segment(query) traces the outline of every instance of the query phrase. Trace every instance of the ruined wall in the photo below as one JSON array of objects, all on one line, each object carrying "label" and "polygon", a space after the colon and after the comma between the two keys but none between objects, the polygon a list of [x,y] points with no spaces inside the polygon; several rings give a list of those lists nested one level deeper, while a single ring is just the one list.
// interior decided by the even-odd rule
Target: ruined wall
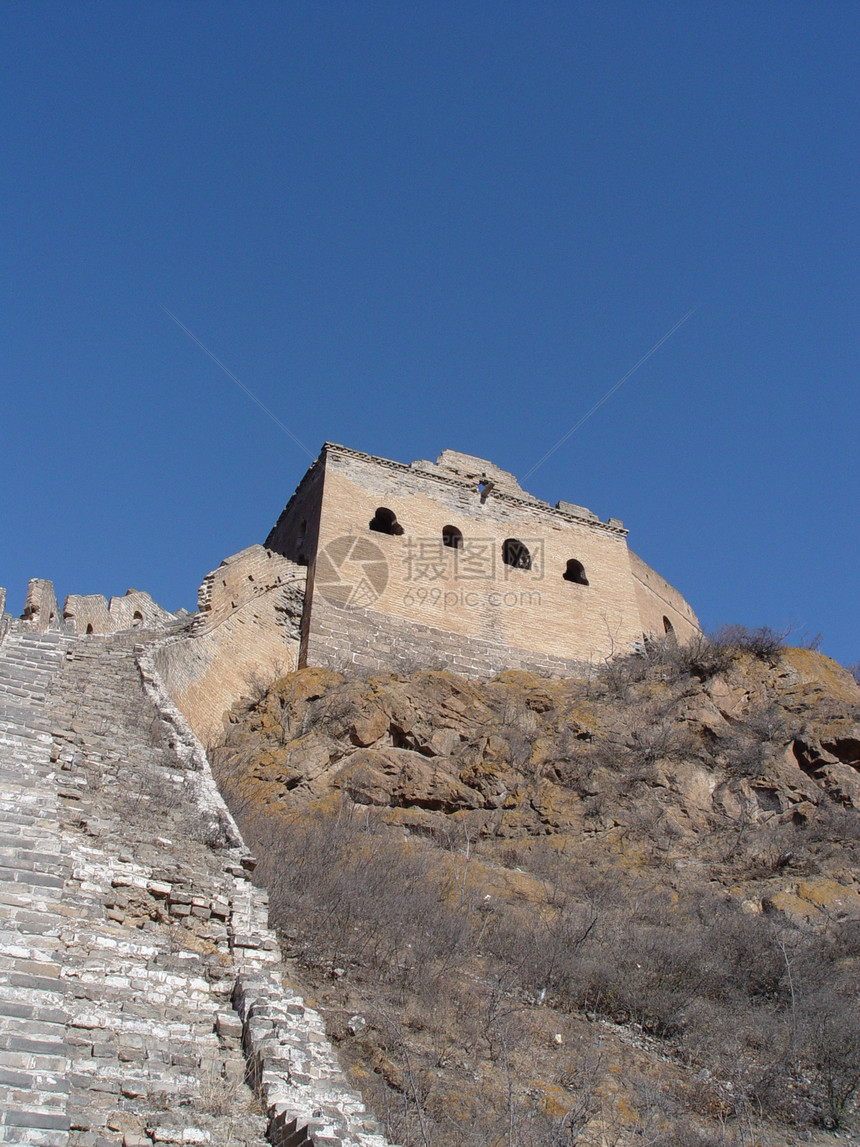
[{"label": "ruined wall", "polygon": [[162,641],[155,656],[157,668],[172,698],[202,742],[209,743],[222,738],[225,716],[236,701],[253,693],[254,689],[297,667],[300,623],[305,590],[306,570],[257,544],[227,559],[203,580],[198,597],[201,612],[186,631]]},{"label": "ruined wall", "polygon": [[111,598],[109,604],[103,594],[69,595],[64,602],[63,617],[70,631],[84,635],[90,634],[104,635],[135,628],[155,628],[175,619],[175,615],[163,609],[145,592],[129,589],[124,596]]},{"label": "ruined wall", "polygon": [[[698,620],[692,609],[679,592],[632,551],[628,551],[636,592],[643,632],[659,636],[672,631],[681,643],[691,640],[700,630]],[[667,629],[666,620],[670,623],[671,629]]]},{"label": "ruined wall", "polygon": [[[311,580],[307,663],[328,662],[331,647],[321,639],[328,604],[369,610],[402,623],[396,631],[423,626],[449,634],[449,648],[472,641],[491,649],[508,648],[512,661],[521,661],[524,651],[566,662],[586,663],[615,649],[625,650],[642,637],[639,606],[629,563],[625,532],[619,523],[602,523],[577,506],[576,513],[563,513],[520,491],[514,478],[491,466],[483,493],[468,466],[481,461],[446,451],[449,468],[424,461],[408,467],[329,446],[324,453],[325,475],[317,557]],[[531,553],[531,569],[513,568],[502,561],[503,542],[511,537],[522,541]],[[393,511],[404,533],[392,536],[368,528],[379,506]],[[589,585],[564,579],[569,560],[581,562]],[[463,533],[460,549],[443,545],[443,528],[451,526]],[[499,660],[494,651],[485,669],[494,672]],[[353,625],[350,630],[357,641],[360,627]]]},{"label": "ruined wall", "polygon": [[22,618],[28,628],[37,633],[44,633],[50,630],[59,630],[61,626],[61,616],[53,585],[49,579],[34,578],[29,580]]}]

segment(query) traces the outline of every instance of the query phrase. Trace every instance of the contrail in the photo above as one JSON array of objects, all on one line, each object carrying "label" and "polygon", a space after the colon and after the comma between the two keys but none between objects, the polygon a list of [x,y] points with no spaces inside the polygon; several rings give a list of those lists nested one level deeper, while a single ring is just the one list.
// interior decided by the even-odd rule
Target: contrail
[{"label": "contrail", "polygon": [[524,475],[523,482],[527,479],[581,427],[656,351],[700,308],[698,306],[691,309],[685,314],[668,330],[626,374],[613,385],[563,437]]},{"label": "contrail", "polygon": [[285,434],[313,460],[315,456],[251,390],[217,358],[211,350],[165,306],[159,302],[161,308],[236,384]]}]

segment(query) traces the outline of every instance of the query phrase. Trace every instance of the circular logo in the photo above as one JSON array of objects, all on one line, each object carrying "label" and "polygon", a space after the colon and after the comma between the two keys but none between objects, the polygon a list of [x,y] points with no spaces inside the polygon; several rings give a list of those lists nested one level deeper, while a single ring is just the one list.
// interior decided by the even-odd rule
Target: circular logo
[{"label": "circular logo", "polygon": [[383,593],[388,581],[389,572],[386,557],[379,545],[367,538],[350,536],[340,536],[329,543],[318,553],[314,583],[314,590],[327,600],[337,605],[349,608],[365,608],[371,606]]}]

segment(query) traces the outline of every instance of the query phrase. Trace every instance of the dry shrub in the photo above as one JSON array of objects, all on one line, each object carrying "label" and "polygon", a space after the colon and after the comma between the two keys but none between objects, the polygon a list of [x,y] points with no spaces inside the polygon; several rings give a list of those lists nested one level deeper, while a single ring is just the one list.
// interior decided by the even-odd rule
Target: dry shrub
[{"label": "dry shrub", "polygon": [[401,842],[368,811],[344,802],[337,816],[317,815],[278,826],[260,826],[263,839],[256,847],[263,856],[263,876],[271,898],[273,924],[281,929],[301,919],[300,952],[306,963],[330,968],[367,965],[384,978],[415,989],[432,981],[462,949],[468,938],[468,919],[445,899],[451,877],[445,860],[423,841]]},{"label": "dry shrub", "polygon": [[720,748],[724,754],[728,771],[734,775],[745,777],[759,776],[766,771],[768,763],[778,751],[782,750],[791,739],[791,725],[784,709],[774,701],[766,700],[748,711],[744,718],[736,723],[729,734],[721,739]]}]

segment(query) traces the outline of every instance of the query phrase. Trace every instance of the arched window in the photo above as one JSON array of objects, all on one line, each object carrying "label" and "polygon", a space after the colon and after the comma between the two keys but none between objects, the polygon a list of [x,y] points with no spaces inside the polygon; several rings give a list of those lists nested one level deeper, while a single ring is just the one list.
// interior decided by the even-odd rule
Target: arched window
[{"label": "arched window", "polygon": [[566,569],[563,575],[563,580],[582,585],[588,586],[589,582],[587,578],[583,564],[579,561],[575,559],[569,559],[566,564]]},{"label": "arched window", "polygon": [[138,627],[142,624],[143,620],[143,615],[139,610],[135,610],[133,614],[132,625],[134,627]]},{"label": "arched window", "polygon": [[455,549],[461,549],[463,545],[463,534],[458,528],[452,525],[445,525],[442,529],[442,535],[443,545]]},{"label": "arched window", "polygon": [[663,618],[664,633],[668,636],[674,636],[675,631],[671,621],[668,617],[664,615]]},{"label": "arched window", "polygon": [[95,632],[94,631],[92,623],[88,623],[86,627],[86,634],[92,634]]},{"label": "arched window", "polygon": [[374,516],[369,525],[370,530],[381,533],[396,536],[402,535],[404,532],[403,527],[397,522],[396,515],[393,511],[385,507],[378,507]]},{"label": "arched window", "polygon": [[504,564],[514,568],[530,570],[532,565],[531,554],[523,542],[513,538],[508,538],[503,542],[502,551],[502,557]]}]

